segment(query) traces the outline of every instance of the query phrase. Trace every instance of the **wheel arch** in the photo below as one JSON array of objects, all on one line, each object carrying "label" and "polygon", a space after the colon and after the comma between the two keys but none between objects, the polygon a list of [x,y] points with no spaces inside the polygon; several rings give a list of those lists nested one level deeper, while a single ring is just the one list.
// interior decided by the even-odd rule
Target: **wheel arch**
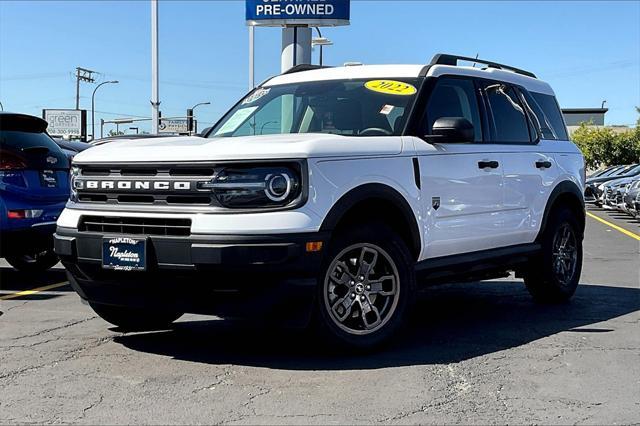
[{"label": "wheel arch", "polygon": [[416,261],[419,257],[422,245],[421,237],[418,224],[413,210],[408,202],[402,194],[388,185],[380,183],[370,183],[361,185],[350,190],[339,198],[325,217],[320,228],[321,231],[331,231],[355,222],[366,212],[366,220],[381,219],[402,237]]},{"label": "wheel arch", "polygon": [[560,206],[566,206],[576,213],[580,227],[581,234],[584,235],[585,225],[586,225],[584,196],[582,192],[574,182],[566,180],[556,185],[549,197],[546,204],[541,225],[536,241],[540,241],[540,239],[544,234],[551,213]]}]

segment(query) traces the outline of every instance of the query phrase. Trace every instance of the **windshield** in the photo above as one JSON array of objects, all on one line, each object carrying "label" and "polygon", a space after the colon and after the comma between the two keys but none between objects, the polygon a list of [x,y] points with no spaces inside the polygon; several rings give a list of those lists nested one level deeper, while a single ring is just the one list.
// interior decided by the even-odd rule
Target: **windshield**
[{"label": "windshield", "polygon": [[210,137],[231,137],[257,135],[299,133],[325,133],[354,136],[384,136],[401,134],[417,92],[417,79],[403,79],[399,80],[349,80],[308,82],[257,88],[226,114],[207,136]]}]

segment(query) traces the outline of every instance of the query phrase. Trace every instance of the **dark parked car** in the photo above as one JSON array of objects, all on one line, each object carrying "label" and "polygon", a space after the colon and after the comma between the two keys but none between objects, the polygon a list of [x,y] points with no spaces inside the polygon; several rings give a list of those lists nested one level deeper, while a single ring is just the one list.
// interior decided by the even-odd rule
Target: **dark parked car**
[{"label": "dark parked car", "polygon": [[593,178],[586,179],[585,198],[588,200],[595,201],[595,205],[602,205],[603,188],[604,184],[617,179],[634,177],[640,175],[640,164],[634,164],[630,165],[622,166],[605,176],[603,175]]},{"label": "dark parked car", "polygon": [[22,114],[0,112],[0,257],[4,257],[14,268],[25,271],[38,271],[48,269],[59,261],[53,251],[53,235],[56,221],[63,209],[69,197],[69,159],[62,150],[46,132],[47,122],[40,118]]},{"label": "dark parked car", "polygon": [[640,196],[640,177],[635,179],[629,186],[624,196],[624,203],[622,207],[630,214],[635,217],[638,213],[636,202]]},{"label": "dark parked car", "polygon": [[145,139],[166,137],[167,135],[138,134],[134,135],[131,135],[122,135],[110,136],[102,138],[92,140],[92,141],[88,143],[92,146],[97,146],[105,144],[112,142],[127,140],[134,140]]},{"label": "dark parked car", "polygon": [[55,143],[59,146],[71,161],[76,154],[85,150],[91,147],[92,145],[86,142],[84,142],[73,140],[58,139],[54,139]]}]

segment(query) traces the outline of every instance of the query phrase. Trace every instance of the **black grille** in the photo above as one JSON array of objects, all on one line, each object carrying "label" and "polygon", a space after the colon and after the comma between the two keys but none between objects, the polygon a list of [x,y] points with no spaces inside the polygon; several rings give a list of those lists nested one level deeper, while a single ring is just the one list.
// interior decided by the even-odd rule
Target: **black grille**
[{"label": "black grille", "polygon": [[125,217],[87,216],[82,216],[79,226],[79,232],[91,232],[109,234],[146,235],[173,236],[190,236],[191,220],[189,219],[153,218]]},{"label": "black grille", "polygon": [[[214,166],[205,166],[197,164],[186,164],[182,165],[131,165],[95,166],[89,165],[81,166],[80,178],[89,178],[113,180],[145,180],[149,181],[160,180],[168,182],[176,181],[193,182],[206,182],[213,178],[215,174]],[[132,193],[132,191],[103,191],[99,189],[90,189],[86,188],[78,190],[78,200],[82,202],[102,204],[121,205],[131,204],[164,206],[171,205],[184,205],[207,206],[218,204],[213,194],[207,190],[197,190],[194,185],[194,190],[172,194],[165,191],[145,191],[148,193]]]}]

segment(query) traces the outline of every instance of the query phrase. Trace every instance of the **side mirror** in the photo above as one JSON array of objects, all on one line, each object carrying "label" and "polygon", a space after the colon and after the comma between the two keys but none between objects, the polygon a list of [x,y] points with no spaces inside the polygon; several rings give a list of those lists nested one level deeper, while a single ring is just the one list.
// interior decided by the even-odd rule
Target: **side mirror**
[{"label": "side mirror", "polygon": [[463,117],[441,117],[436,120],[432,127],[432,134],[427,136],[427,139],[434,142],[449,143],[466,143],[474,141],[475,135],[473,124]]}]

